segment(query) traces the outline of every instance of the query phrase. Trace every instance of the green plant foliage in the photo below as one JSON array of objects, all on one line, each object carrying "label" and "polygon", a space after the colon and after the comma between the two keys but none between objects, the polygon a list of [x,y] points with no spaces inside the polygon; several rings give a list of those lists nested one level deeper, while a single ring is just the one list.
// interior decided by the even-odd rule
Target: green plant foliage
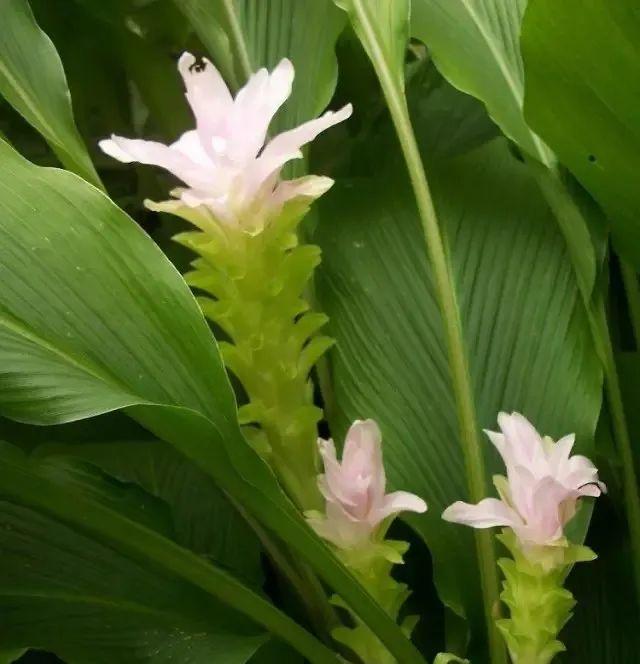
[{"label": "green plant foliage", "polygon": [[327,105],[335,87],[337,71],[334,49],[335,43],[344,25],[344,16],[333,4],[331,0],[236,0],[175,0],[177,5],[186,15],[203,42],[233,87],[239,88],[253,71],[261,67],[273,68],[284,56],[290,58],[296,66],[296,81],[292,95],[279,114],[271,128],[274,133],[290,128],[318,115]]},{"label": "green plant foliage", "polygon": [[[0,527],[0,588],[3,643],[10,647],[33,646],[51,650],[72,661],[173,661],[176,656],[188,662],[219,661],[233,663],[245,662],[265,639],[250,624],[161,563],[162,558],[188,555],[164,538],[171,537],[170,522],[161,503],[134,485],[121,484],[88,467],[57,460],[29,461],[16,449],[3,443]],[[77,516],[70,519],[69,505],[74,503]],[[217,575],[221,590],[228,581]],[[236,581],[234,593],[244,592]],[[161,556],[150,555],[152,545]],[[207,572],[215,579],[214,567]],[[144,564],[155,557],[155,565]]]},{"label": "green plant foliage", "polygon": [[[640,648],[640,497],[638,449],[640,369],[640,188],[640,10],[632,0],[6,0],[0,4],[0,664],[210,664],[426,664],[632,664]],[[501,536],[442,521],[441,512],[453,502],[485,499],[501,459],[481,429],[495,429],[498,411],[519,411],[553,438],[576,432],[576,452],[591,457],[608,491],[596,500],[581,501],[577,516],[564,528],[569,558],[550,570],[523,557],[508,529]],[[336,534],[336,545],[321,540],[304,516],[339,529],[367,528],[381,513],[349,492],[377,491],[384,478],[389,491],[411,491],[428,502],[428,512],[376,525],[391,538],[361,549]],[[345,482],[330,493],[331,458],[318,454],[316,436],[340,441],[355,419],[374,418],[382,428],[385,475],[368,476],[367,442],[358,439]],[[97,144],[112,134],[170,143],[192,199],[166,201],[178,184],[169,171],[109,158]],[[350,102],[354,115],[297,151],[308,125],[273,147],[291,161],[265,178],[255,199],[251,155],[255,145]],[[288,57],[296,70],[293,88],[263,136],[260,114],[271,115],[289,88],[287,66],[272,81],[260,72],[229,118],[218,114],[230,101],[212,69],[191,81],[189,105],[175,64],[185,51],[209,59],[235,94],[257,72]],[[325,194],[311,209],[300,197],[280,208],[283,181],[309,173]],[[204,197],[215,197],[215,207],[188,207]],[[161,162],[162,147],[137,146]],[[592,549],[598,559],[572,567]]]},{"label": "green plant foliage", "polygon": [[640,202],[635,176],[638,170],[640,111],[637,102],[640,92],[640,64],[637,51],[637,36],[640,32],[640,17],[635,3],[627,0],[612,3],[605,0],[570,1],[558,6],[544,0],[530,0],[523,25],[522,46],[526,69],[526,90],[525,109],[527,121],[548,142],[558,155],[605,208],[611,220],[618,251],[638,267],[640,263],[640,229],[637,212]]},{"label": "green plant foliage", "polygon": [[[519,41],[522,18],[528,0],[481,0],[474,2],[463,0],[414,0],[412,6],[411,35],[425,42],[432,53],[435,63],[446,78],[457,88],[480,99],[486,106],[489,113],[505,134],[514,141],[533,159],[547,167],[554,167],[555,156],[527,124],[523,112],[524,88],[524,73]],[[586,300],[590,298],[596,275],[595,255],[587,223],[564,204],[563,214],[557,216],[564,234],[570,237],[569,246],[575,248],[572,255],[574,266],[582,281]],[[558,184],[550,183],[548,187],[557,190]],[[466,48],[460,48],[459,43],[464,43]]]},{"label": "green plant foliage", "polygon": [[[522,17],[528,0],[413,0],[411,18],[411,34],[427,44],[440,71],[459,89],[480,99],[485,103],[490,115],[508,137],[537,159],[547,163],[552,157],[542,142],[526,124],[522,111],[524,95],[524,74],[518,39]],[[464,42],[464,49],[458,46]]]},{"label": "green plant foliage", "polygon": [[61,63],[55,48],[47,36],[40,29],[35,21],[27,0],[7,0],[2,7],[2,29],[0,33],[0,92],[46,139],[63,164],[89,181],[100,186],[100,181],[74,123],[71,101]]},{"label": "green plant foliage", "polygon": [[[15,419],[40,424],[58,423],[123,408],[153,433],[176,446],[216,480],[219,486],[273,532],[290,543],[318,569],[330,585],[337,587],[365,622],[373,624],[390,651],[403,653],[408,661],[421,661],[418,654],[389,618],[313,534],[280,489],[271,471],[247,444],[239,431],[233,395],[212,337],[187,285],[158,249],[131,220],[99,192],[68,173],[34,167],[5,145],[0,146],[0,169],[11,169],[11,183],[4,177],[0,193],[10,191],[0,203],[0,222],[5,243],[12,248],[0,270],[5,282],[0,331],[3,382],[0,397],[1,412]],[[117,327],[104,324],[117,316],[120,323]],[[41,256],[34,266],[24,256]],[[55,273],[50,271],[52,259],[58,261]]]},{"label": "green plant foliage", "polygon": [[119,441],[113,439],[96,442],[88,439],[73,443],[50,443],[39,446],[34,453],[39,457],[66,456],[83,459],[99,467],[121,481],[134,482],[166,503],[170,512],[174,537],[177,543],[213,561],[254,587],[259,588],[264,580],[260,558],[260,546],[256,537],[211,478],[168,444],[138,434],[138,438]]}]

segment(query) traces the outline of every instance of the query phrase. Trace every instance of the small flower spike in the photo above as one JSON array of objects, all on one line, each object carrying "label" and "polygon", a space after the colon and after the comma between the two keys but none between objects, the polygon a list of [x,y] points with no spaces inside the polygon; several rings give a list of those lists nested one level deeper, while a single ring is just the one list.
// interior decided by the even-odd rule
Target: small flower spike
[{"label": "small flower spike", "polygon": [[326,501],[326,515],[310,519],[317,533],[340,548],[347,549],[357,547],[370,542],[375,531],[383,521],[404,511],[426,512],[427,504],[416,495],[402,491],[385,494],[386,478],[383,463],[381,445],[381,435],[378,425],[372,419],[362,421],[357,419],[348,431],[341,461],[337,460],[335,447],[332,440],[319,439],[318,443],[325,471],[318,479],[319,488]]},{"label": "small flower spike", "polygon": [[[325,472],[318,477],[318,486],[325,500],[325,513],[310,511],[306,514],[308,521],[318,534],[333,545],[338,556],[393,620],[398,622],[401,608],[410,593],[406,585],[393,578],[392,571],[394,566],[403,562],[403,554],[409,549],[406,542],[386,539],[386,531],[393,518],[401,512],[423,513],[428,509],[425,501],[413,494],[401,491],[386,494],[386,479],[383,462],[381,432],[375,420],[355,421],[348,431],[341,460],[337,459],[333,440],[318,439],[318,444]],[[334,638],[356,653],[362,661],[378,664],[392,664],[396,661],[377,637],[360,619],[339,596],[334,596],[331,602],[352,613],[353,627],[340,626],[332,631]],[[401,628],[408,637],[417,621],[417,617],[408,615],[400,623]]]}]

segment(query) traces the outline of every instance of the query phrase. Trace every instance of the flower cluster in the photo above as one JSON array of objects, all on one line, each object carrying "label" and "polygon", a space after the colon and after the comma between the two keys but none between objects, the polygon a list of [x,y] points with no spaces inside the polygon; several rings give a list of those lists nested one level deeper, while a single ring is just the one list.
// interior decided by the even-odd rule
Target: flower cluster
[{"label": "flower cluster", "polygon": [[550,437],[541,437],[528,420],[518,413],[500,413],[497,419],[502,433],[486,432],[506,465],[507,477],[497,476],[493,479],[501,499],[487,498],[474,505],[457,501],[443,513],[443,519],[479,528],[506,526],[513,530],[523,550],[535,552],[536,547],[561,546],[565,544],[564,527],[575,514],[578,500],[584,496],[598,497],[607,488],[598,478],[597,468],[585,457],[580,455],[570,456],[575,438],[572,433],[555,442]]},{"label": "flower cluster", "polygon": [[206,57],[199,61],[189,52],[180,57],[178,67],[186,88],[186,96],[196,121],[196,129],[187,131],[172,144],[113,136],[100,142],[101,150],[124,163],[137,162],[161,167],[174,175],[186,185],[171,192],[185,205],[192,208],[204,206],[222,223],[243,225],[247,219],[258,217],[263,220],[274,214],[289,200],[299,197],[315,199],[332,185],[331,178],[310,176],[291,181],[279,181],[280,170],[288,161],[302,157],[301,148],[326,129],[348,118],[353,111],[350,104],[336,112],[328,111],[324,115],[278,135],[267,141],[268,128],[275,114],[290,95],[294,76],[294,68],[289,60],[283,59],[270,74],[265,68],[253,74],[234,99],[220,74]]}]

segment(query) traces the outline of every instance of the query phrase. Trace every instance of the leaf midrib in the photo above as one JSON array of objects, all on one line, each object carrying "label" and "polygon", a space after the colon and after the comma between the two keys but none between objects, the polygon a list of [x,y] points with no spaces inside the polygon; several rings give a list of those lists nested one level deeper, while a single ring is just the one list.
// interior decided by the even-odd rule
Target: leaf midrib
[{"label": "leaf midrib", "polygon": [[[511,69],[496,44],[495,40],[492,39],[490,31],[473,8],[469,0],[460,0],[462,6],[467,12],[472,22],[476,27],[479,34],[485,42],[490,53],[493,57],[502,76],[506,83],[507,87],[511,92],[517,106],[522,114],[524,99],[524,90],[520,91],[520,87],[513,77]],[[549,165],[548,154],[548,149],[542,140],[529,127],[522,116],[522,124],[529,134],[535,147],[537,152],[537,156],[545,165]]]},{"label": "leaf midrib", "polygon": [[148,402],[144,399],[136,395],[132,394],[129,388],[112,374],[92,365],[85,357],[84,361],[52,344],[24,324],[5,312],[0,313],[0,327],[4,327],[19,336],[31,343],[62,359],[66,362],[87,375],[111,386],[124,393],[123,396],[132,397],[136,400],[122,405],[135,405]]}]

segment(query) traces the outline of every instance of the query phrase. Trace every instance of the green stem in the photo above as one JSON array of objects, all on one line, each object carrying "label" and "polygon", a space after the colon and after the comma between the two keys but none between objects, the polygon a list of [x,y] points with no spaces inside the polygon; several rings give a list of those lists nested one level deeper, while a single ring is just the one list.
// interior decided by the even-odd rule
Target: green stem
[{"label": "green stem", "polygon": [[629,309],[629,314],[632,326],[636,348],[640,350],[640,286],[635,268],[623,259],[620,262],[623,281]]},{"label": "green stem", "polygon": [[[416,200],[436,289],[436,295],[443,320],[448,348],[450,370],[455,396],[470,499],[477,503],[486,496],[485,465],[478,433],[473,393],[452,270],[440,229],[428,182],[411,123],[405,97],[401,85],[396,81],[376,38],[375,31],[362,0],[352,0],[352,6],[363,33],[369,55],[378,77],[391,114],[406,162]],[[495,664],[506,663],[505,648],[494,622],[495,615],[499,610],[499,580],[493,539],[489,531],[477,530],[475,535],[491,660]]]}]

